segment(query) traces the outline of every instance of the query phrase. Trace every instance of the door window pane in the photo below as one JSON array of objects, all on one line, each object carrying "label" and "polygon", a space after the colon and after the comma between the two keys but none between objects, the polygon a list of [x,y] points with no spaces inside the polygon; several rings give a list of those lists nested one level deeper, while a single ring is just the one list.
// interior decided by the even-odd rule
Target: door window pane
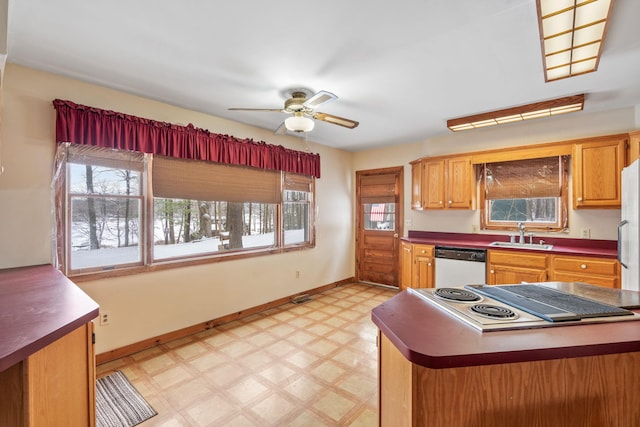
[{"label": "door window pane", "polygon": [[395,203],[365,203],[364,206],[364,222],[363,220],[365,230],[378,230],[393,231],[395,228]]}]

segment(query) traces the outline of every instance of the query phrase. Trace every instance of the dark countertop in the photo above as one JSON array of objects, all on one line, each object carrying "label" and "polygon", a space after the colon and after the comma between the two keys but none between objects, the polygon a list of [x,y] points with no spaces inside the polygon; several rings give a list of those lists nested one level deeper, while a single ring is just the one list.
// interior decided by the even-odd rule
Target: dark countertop
[{"label": "dark countertop", "polygon": [[12,366],[98,316],[99,305],[59,271],[48,265],[41,265],[0,270],[0,372]]},{"label": "dark countertop", "polygon": [[372,320],[385,335],[410,362],[424,367],[437,369],[569,358],[640,351],[640,321],[634,321],[552,327],[537,329],[481,332],[422,300],[419,296],[403,291],[372,310]]},{"label": "dark countertop", "polygon": [[579,256],[587,256],[609,258],[617,258],[617,242],[608,240],[557,238],[542,236],[534,236],[534,243],[542,239],[547,243],[553,245],[553,249],[547,250],[520,248],[496,247],[489,246],[490,242],[499,241],[506,242],[510,239],[508,235],[430,232],[420,231],[409,231],[408,236],[401,239],[411,243],[421,244],[475,248],[498,250],[520,251],[545,254],[561,254]]}]

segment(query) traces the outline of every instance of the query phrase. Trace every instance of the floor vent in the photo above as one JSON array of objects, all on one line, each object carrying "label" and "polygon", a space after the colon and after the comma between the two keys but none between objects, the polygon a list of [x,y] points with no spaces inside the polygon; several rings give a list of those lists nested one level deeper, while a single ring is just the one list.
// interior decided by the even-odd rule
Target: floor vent
[{"label": "floor vent", "polygon": [[303,294],[292,298],[291,301],[292,303],[297,304],[302,304],[306,302],[311,301],[311,297],[307,294]]}]

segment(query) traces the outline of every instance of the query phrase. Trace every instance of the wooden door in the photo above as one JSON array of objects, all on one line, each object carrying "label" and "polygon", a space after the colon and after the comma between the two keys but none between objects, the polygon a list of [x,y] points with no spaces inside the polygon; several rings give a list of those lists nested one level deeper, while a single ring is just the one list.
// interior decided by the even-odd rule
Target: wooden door
[{"label": "wooden door", "polygon": [[356,172],[356,201],[357,205],[356,230],[356,280],[395,286],[399,285],[399,237],[402,233],[403,215],[403,167],[388,168]]}]

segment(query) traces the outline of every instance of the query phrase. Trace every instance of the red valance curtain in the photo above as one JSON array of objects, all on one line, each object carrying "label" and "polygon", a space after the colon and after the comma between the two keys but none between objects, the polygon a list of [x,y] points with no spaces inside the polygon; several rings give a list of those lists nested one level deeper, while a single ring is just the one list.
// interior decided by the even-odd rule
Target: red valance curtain
[{"label": "red valance curtain", "polygon": [[87,106],[76,104],[70,101],[56,99],[52,102],[57,112],[56,123],[56,139],[58,143],[66,142],[147,153],[177,158],[208,161],[226,164],[247,166],[264,169],[297,173],[320,178],[320,154],[306,153],[248,139],[239,139],[232,136],[212,133],[207,130],[196,128],[192,125],[180,126]]}]

